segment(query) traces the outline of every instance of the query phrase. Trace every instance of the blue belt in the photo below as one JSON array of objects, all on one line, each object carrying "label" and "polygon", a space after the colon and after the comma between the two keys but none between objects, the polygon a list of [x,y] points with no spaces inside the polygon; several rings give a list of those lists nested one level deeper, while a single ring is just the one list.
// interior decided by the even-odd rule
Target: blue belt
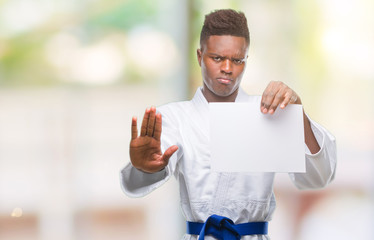
[{"label": "blue belt", "polygon": [[206,221],[205,223],[191,222],[187,221],[187,234],[200,235],[199,239],[203,240],[206,235],[212,235],[216,238],[220,240],[240,240],[241,236],[248,235],[266,235],[268,232],[268,222],[252,222],[240,224],[234,224],[232,220],[228,218],[221,216],[215,215],[211,215]]}]

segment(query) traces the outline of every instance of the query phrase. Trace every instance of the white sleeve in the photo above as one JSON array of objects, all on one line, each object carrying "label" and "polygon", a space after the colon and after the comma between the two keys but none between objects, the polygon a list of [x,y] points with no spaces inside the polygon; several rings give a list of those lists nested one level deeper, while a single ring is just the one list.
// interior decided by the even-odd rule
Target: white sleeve
[{"label": "white sleeve", "polygon": [[170,177],[170,171],[168,166],[159,172],[155,173],[146,173],[141,171],[137,169],[130,163],[120,171],[120,178],[122,189],[127,196],[132,197],[140,197],[144,196],[148,194],[160,186],[167,181]]},{"label": "white sleeve", "polygon": [[334,179],[336,167],[337,159],[336,146],[336,142],[334,136],[327,131],[327,130],[317,123],[309,119],[310,121],[312,130],[320,147],[320,151],[315,154],[311,154],[311,153],[306,145],[305,146],[306,173],[290,173],[289,175],[291,179],[294,183],[299,189],[310,189],[323,188]]},{"label": "white sleeve", "polygon": [[144,196],[148,194],[162,185],[175,173],[177,166],[178,159],[180,159],[183,153],[182,149],[182,145],[180,142],[179,132],[176,130],[175,126],[171,123],[172,121],[162,114],[162,124],[161,147],[161,151],[164,153],[166,149],[173,145],[178,145],[178,150],[170,157],[168,165],[162,170],[158,172],[154,173],[146,173],[137,169],[130,163],[123,168],[120,173],[120,181],[122,189],[127,196],[132,197],[140,197]]}]

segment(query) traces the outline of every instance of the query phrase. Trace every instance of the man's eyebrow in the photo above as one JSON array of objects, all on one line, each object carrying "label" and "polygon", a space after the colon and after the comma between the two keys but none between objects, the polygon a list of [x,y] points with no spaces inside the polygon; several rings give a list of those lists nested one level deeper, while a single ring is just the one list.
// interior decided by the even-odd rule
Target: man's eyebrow
[{"label": "man's eyebrow", "polygon": [[236,55],[235,55],[232,57],[230,57],[216,53],[212,52],[211,52],[206,53],[210,56],[214,56],[227,58],[232,59],[244,59],[247,57],[243,56],[244,57],[240,56],[240,54]]},{"label": "man's eyebrow", "polygon": [[213,56],[211,55],[223,57],[222,55],[215,53],[209,53],[209,52],[206,54]]}]

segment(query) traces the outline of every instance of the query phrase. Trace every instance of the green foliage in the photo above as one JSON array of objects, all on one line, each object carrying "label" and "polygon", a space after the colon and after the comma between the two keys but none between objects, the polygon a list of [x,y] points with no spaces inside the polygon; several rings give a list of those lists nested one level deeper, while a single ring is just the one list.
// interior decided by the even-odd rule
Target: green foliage
[{"label": "green foliage", "polygon": [[[75,9],[63,14],[53,15],[46,21],[30,30],[5,37],[0,35],[0,54],[0,86],[7,87],[32,86],[66,85],[76,84],[72,82],[65,82],[61,81],[56,70],[52,68],[46,57],[46,47],[51,39],[58,34],[62,32],[67,32],[75,36],[82,45],[89,44],[98,40],[104,37],[109,33],[118,33],[123,34],[135,26],[142,24],[146,24],[151,25],[157,23],[158,6],[157,1],[145,0],[130,0],[126,1],[110,0],[103,0],[85,4],[82,3],[74,5]],[[138,74],[131,71],[128,74],[132,77],[137,76],[131,81],[139,81]],[[123,79],[119,82],[125,82]]]},{"label": "green foliage", "polygon": [[123,2],[117,5],[111,6],[110,8],[96,14],[92,14],[86,22],[85,24],[87,27],[100,28],[114,28],[124,30],[128,30],[137,25],[144,23],[150,23],[157,18],[157,9],[154,7],[157,6],[157,1],[141,0],[130,0],[132,1]]}]

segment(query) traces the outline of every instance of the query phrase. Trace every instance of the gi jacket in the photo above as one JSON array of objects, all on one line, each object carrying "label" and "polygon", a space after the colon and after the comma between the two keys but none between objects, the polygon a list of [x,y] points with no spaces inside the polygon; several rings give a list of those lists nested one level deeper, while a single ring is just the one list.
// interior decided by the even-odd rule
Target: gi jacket
[{"label": "gi jacket", "polygon": [[[162,114],[162,125],[161,146],[163,152],[172,145],[176,145],[180,148],[170,159],[166,168],[160,172],[148,174],[138,170],[129,163],[121,172],[121,181],[124,193],[132,197],[141,197],[156,189],[169,179],[171,175],[175,176],[179,183],[181,207],[186,220],[194,222],[204,222],[212,214],[222,215],[233,220],[235,224],[260,221],[270,221],[276,205],[273,189],[274,173],[219,173],[210,171],[209,132],[209,114],[208,103],[202,93],[202,89],[198,88],[191,101],[170,103],[159,107],[158,111]],[[334,137],[325,129],[310,119],[313,132],[321,148],[319,152],[312,155],[305,144],[306,173],[293,173],[289,175],[294,184],[300,189],[321,188],[330,182],[334,177],[336,165],[336,146]],[[235,102],[249,102],[258,101],[258,96],[249,96],[240,88]],[[244,236],[242,239],[271,239],[267,236]],[[186,234],[182,239],[196,239],[196,236]],[[211,236],[205,239],[213,239]]]}]

